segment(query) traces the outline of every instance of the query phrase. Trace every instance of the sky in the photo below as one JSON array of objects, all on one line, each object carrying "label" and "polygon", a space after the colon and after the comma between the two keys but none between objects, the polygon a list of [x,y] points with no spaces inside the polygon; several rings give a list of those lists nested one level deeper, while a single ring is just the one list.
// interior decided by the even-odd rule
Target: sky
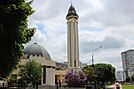
[{"label": "sky", "polygon": [[[134,10],[134,0],[72,0],[72,3],[75,8],[77,13],[79,16],[78,22],[79,40],[79,49],[80,61],[84,63],[91,64],[91,57],[92,51],[93,53],[95,65],[97,63],[105,63],[112,64],[116,69],[117,70],[122,70],[121,52],[123,52],[130,49],[134,49],[134,13],[133,8]],[[71,4],[71,0],[35,0],[32,4],[32,6],[35,11],[35,13],[31,15],[28,19],[28,26],[30,27],[34,27],[36,28],[36,32],[31,41],[25,45],[25,47],[36,42],[43,47],[50,53],[52,60],[59,62],[63,62],[67,61],[67,25],[66,16],[69,8]],[[93,51],[100,46],[102,46],[103,47],[99,49],[94,52]]]}]

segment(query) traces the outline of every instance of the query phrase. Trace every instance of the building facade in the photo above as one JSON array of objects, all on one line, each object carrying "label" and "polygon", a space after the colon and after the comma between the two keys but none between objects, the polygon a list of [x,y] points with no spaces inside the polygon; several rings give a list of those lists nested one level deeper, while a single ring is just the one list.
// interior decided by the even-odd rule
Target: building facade
[{"label": "building facade", "polygon": [[116,81],[123,82],[121,81],[125,81],[125,79],[124,75],[125,75],[123,71],[116,71],[116,75],[115,73],[116,77]]},{"label": "building facade", "polygon": [[79,48],[78,33],[78,16],[74,7],[73,6],[72,4],[69,9],[66,17],[67,23],[67,50],[68,64],[68,68],[79,69],[80,68],[79,61]]},{"label": "building facade", "polygon": [[123,70],[125,74],[126,79],[128,77],[132,77],[130,76],[134,75],[134,50],[130,50],[132,49],[128,50],[124,52],[121,53],[122,58]]},{"label": "building facade", "polygon": [[38,63],[41,64],[42,68],[42,72],[41,76],[42,74],[41,81],[41,85],[55,85],[55,71],[56,65],[55,61],[52,60],[50,55],[48,51],[44,48],[39,45],[40,44],[35,43],[31,45],[29,45],[29,46],[25,48],[24,53],[24,55],[22,59],[21,60],[19,65],[23,65],[30,60],[33,60]]},{"label": "building facade", "polygon": [[67,71],[67,66],[69,66],[63,63],[59,63],[52,60],[50,55],[48,51],[44,48],[39,45],[40,44],[35,43],[33,44],[32,44],[26,47],[24,51],[24,55],[23,56],[20,60],[17,70],[15,69],[10,76],[10,77],[15,76],[18,81],[21,77],[20,75],[19,77],[19,69],[20,71],[19,67],[20,65],[24,65],[28,62],[32,60],[36,62],[37,63],[41,64],[42,68],[42,70],[41,74],[42,72],[41,76],[42,74],[41,81],[41,85],[56,85],[54,84],[59,83],[63,84],[64,82],[64,75],[65,75]]}]

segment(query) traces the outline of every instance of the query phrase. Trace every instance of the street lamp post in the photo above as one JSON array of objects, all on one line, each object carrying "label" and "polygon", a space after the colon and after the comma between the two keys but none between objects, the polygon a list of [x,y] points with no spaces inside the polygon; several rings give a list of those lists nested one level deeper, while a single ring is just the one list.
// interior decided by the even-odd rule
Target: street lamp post
[{"label": "street lamp post", "polygon": [[[92,53],[92,66],[94,69],[94,52],[100,49],[101,48],[103,47],[101,46],[99,46],[99,47],[93,50]],[[96,82],[96,80],[94,80],[94,88],[97,89]]]},{"label": "street lamp post", "polygon": [[101,47],[102,49],[102,45],[92,51],[92,64],[94,67],[94,52],[100,49]]}]

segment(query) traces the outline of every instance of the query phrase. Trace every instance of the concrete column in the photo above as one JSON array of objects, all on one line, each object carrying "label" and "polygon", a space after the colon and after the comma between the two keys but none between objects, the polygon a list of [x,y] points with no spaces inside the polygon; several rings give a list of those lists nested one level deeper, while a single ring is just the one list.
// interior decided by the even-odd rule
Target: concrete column
[{"label": "concrete column", "polygon": [[55,69],[51,68],[46,68],[46,85],[55,85]]},{"label": "concrete column", "polygon": [[42,68],[41,71],[42,69],[41,74],[41,85],[43,85],[43,66]]}]

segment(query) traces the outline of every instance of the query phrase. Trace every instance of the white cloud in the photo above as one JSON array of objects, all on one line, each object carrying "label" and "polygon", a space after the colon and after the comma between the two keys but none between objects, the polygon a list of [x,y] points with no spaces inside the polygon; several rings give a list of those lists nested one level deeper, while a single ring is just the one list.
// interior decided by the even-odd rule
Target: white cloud
[{"label": "white cloud", "polygon": [[[134,48],[134,41],[133,43],[134,35],[133,37],[134,31],[134,11],[133,13],[134,5],[134,1],[132,0],[73,0],[73,4],[79,16],[79,32],[80,54],[80,60],[83,62],[91,63],[91,55],[90,55],[92,50],[101,45],[104,47],[99,50],[95,52],[98,53],[95,55],[98,60],[96,60],[96,63],[101,62],[105,62],[110,63],[116,67],[117,69],[121,69],[121,59],[120,54],[121,52],[131,48]],[[36,42],[38,43],[48,50],[53,59],[54,60],[62,62],[67,60],[66,53],[67,44],[66,37],[67,32],[66,21],[66,16],[68,9],[70,5],[70,1],[68,0],[35,0],[33,4],[32,3],[33,8],[37,11],[29,18],[29,27],[36,27],[37,29],[36,33],[33,38],[31,42],[31,43]],[[41,29],[38,25],[40,24],[44,26]],[[102,53],[99,55],[100,51]]]}]

